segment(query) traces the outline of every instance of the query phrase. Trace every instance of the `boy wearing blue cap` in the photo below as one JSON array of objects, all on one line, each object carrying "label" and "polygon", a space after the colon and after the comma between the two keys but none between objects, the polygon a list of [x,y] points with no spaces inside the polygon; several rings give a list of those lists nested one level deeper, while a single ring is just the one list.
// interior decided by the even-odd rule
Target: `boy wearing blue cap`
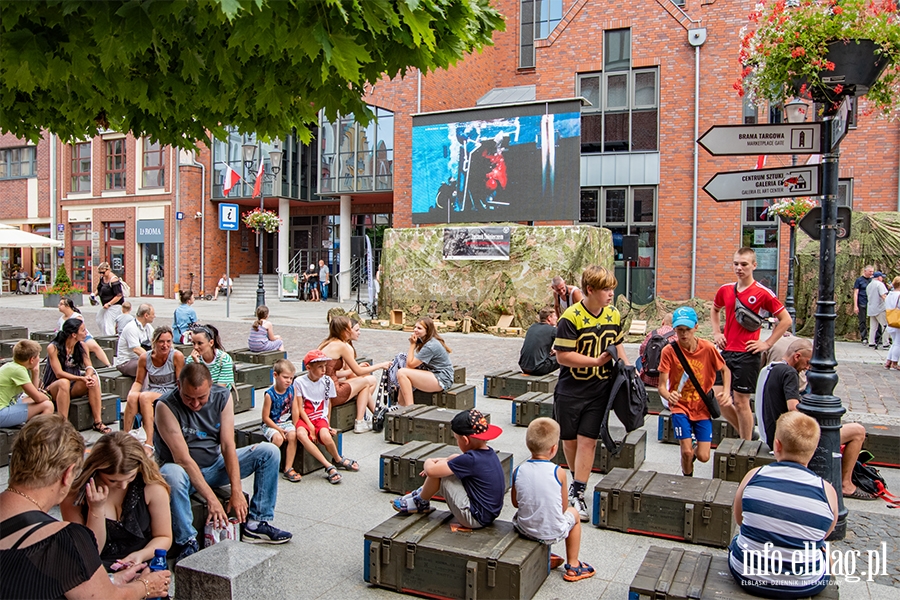
[{"label": "boy wearing blue cap", "polygon": [[[710,457],[712,434],[712,423],[711,416],[702,398],[714,385],[717,372],[722,371],[723,389],[718,395],[719,403],[725,402],[731,382],[731,375],[722,357],[713,343],[696,337],[698,318],[693,308],[681,307],[674,311],[672,324],[676,334],[676,341],[663,348],[660,359],[659,370],[660,374],[658,389],[661,397],[667,401],[672,415],[672,426],[680,445],[682,473],[686,476],[693,476],[693,461],[707,462]],[[675,343],[679,347],[702,390],[696,390],[675,351]],[[696,444],[692,444],[692,435],[696,440]]]}]

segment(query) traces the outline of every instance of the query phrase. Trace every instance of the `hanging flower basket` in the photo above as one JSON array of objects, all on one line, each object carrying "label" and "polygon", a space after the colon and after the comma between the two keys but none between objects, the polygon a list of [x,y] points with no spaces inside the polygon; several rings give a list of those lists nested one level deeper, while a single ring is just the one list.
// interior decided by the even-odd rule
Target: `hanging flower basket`
[{"label": "hanging flower basket", "polygon": [[845,96],[866,96],[872,111],[895,117],[897,104],[900,99],[900,17],[896,0],[799,0],[798,6],[790,6],[783,0],[761,0],[749,17],[750,24],[741,30],[741,48],[739,59],[742,68],[741,77],[734,85],[740,96],[746,95],[753,101],[784,102],[797,95],[833,105]]},{"label": "hanging flower basket", "polygon": [[808,197],[797,197],[778,201],[770,205],[767,209],[767,214],[771,216],[778,216],[784,223],[789,224],[793,221],[795,223],[799,222],[809,211],[817,205],[815,201]]},{"label": "hanging flower basket", "polygon": [[257,208],[243,214],[243,222],[248,228],[252,229],[258,233],[265,231],[269,233],[273,233],[279,231],[281,224],[281,220],[274,211],[263,210]]}]

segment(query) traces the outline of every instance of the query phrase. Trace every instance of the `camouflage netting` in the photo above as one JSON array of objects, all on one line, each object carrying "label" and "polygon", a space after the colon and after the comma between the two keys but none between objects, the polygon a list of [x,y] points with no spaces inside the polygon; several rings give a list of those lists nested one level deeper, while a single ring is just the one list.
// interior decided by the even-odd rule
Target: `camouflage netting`
[{"label": "camouflage netting", "polygon": [[650,303],[645,305],[629,304],[625,295],[620,295],[616,301],[616,307],[622,315],[623,328],[627,333],[633,320],[640,320],[647,321],[647,333],[661,325],[662,317],[667,313],[671,313],[677,308],[683,306],[691,306],[696,312],[699,319],[701,334],[705,334],[709,328],[708,324],[712,301],[698,298],[677,301],[667,300],[657,297]]},{"label": "camouflage netting", "polygon": [[[835,335],[858,340],[858,321],[853,312],[853,284],[862,272],[863,266],[870,264],[887,274],[886,283],[890,289],[891,279],[900,273],[900,213],[894,212],[866,213],[853,211],[850,239],[838,240],[836,255],[835,282],[835,294],[837,317],[835,324]],[[798,231],[796,253],[798,261],[795,279],[795,303],[798,335],[812,338],[814,331],[814,314],[818,288],[819,242],[811,239],[802,232]]]},{"label": "camouflage netting", "polygon": [[551,302],[550,281],[555,275],[561,275],[568,283],[579,282],[583,269],[590,264],[598,264],[613,269],[613,254],[611,234],[608,230],[590,226],[562,226],[532,227],[513,224],[490,224],[511,227],[510,261],[482,260],[445,261],[442,256],[444,226],[387,230],[385,235],[382,257],[383,272],[380,298],[378,304],[381,318],[386,319],[393,308],[405,311],[407,324],[419,316],[428,316],[445,321],[472,317],[476,330],[495,325],[502,314],[514,315],[512,326],[526,328],[537,320],[537,314],[541,307]]}]

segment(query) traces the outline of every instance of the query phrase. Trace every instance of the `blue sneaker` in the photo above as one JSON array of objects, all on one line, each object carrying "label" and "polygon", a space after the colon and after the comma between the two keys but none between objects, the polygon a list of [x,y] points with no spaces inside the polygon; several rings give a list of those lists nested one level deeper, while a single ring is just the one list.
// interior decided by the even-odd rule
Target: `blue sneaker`
[{"label": "blue sneaker", "polygon": [[292,533],[278,529],[270,525],[264,521],[260,521],[256,528],[252,530],[245,524],[241,524],[242,541],[249,543],[256,543],[277,544],[286,543],[292,539]]},{"label": "blue sneaker", "polygon": [[199,552],[199,546],[197,540],[194,538],[190,538],[183,546],[182,544],[181,550],[177,557],[174,561],[177,563],[191,555],[195,553]]}]

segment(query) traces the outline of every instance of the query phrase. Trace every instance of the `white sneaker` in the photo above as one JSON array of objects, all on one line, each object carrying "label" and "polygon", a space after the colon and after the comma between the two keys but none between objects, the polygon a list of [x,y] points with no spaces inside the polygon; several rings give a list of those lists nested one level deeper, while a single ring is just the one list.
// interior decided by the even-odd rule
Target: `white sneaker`
[{"label": "white sneaker", "polygon": [[577,494],[573,496],[569,496],[569,504],[577,509],[579,514],[580,519],[583,523],[589,521],[589,514],[583,494]]},{"label": "white sneaker", "polygon": [[372,427],[371,422],[364,419],[365,420],[355,420],[354,429],[354,433],[365,433],[371,430]]}]

